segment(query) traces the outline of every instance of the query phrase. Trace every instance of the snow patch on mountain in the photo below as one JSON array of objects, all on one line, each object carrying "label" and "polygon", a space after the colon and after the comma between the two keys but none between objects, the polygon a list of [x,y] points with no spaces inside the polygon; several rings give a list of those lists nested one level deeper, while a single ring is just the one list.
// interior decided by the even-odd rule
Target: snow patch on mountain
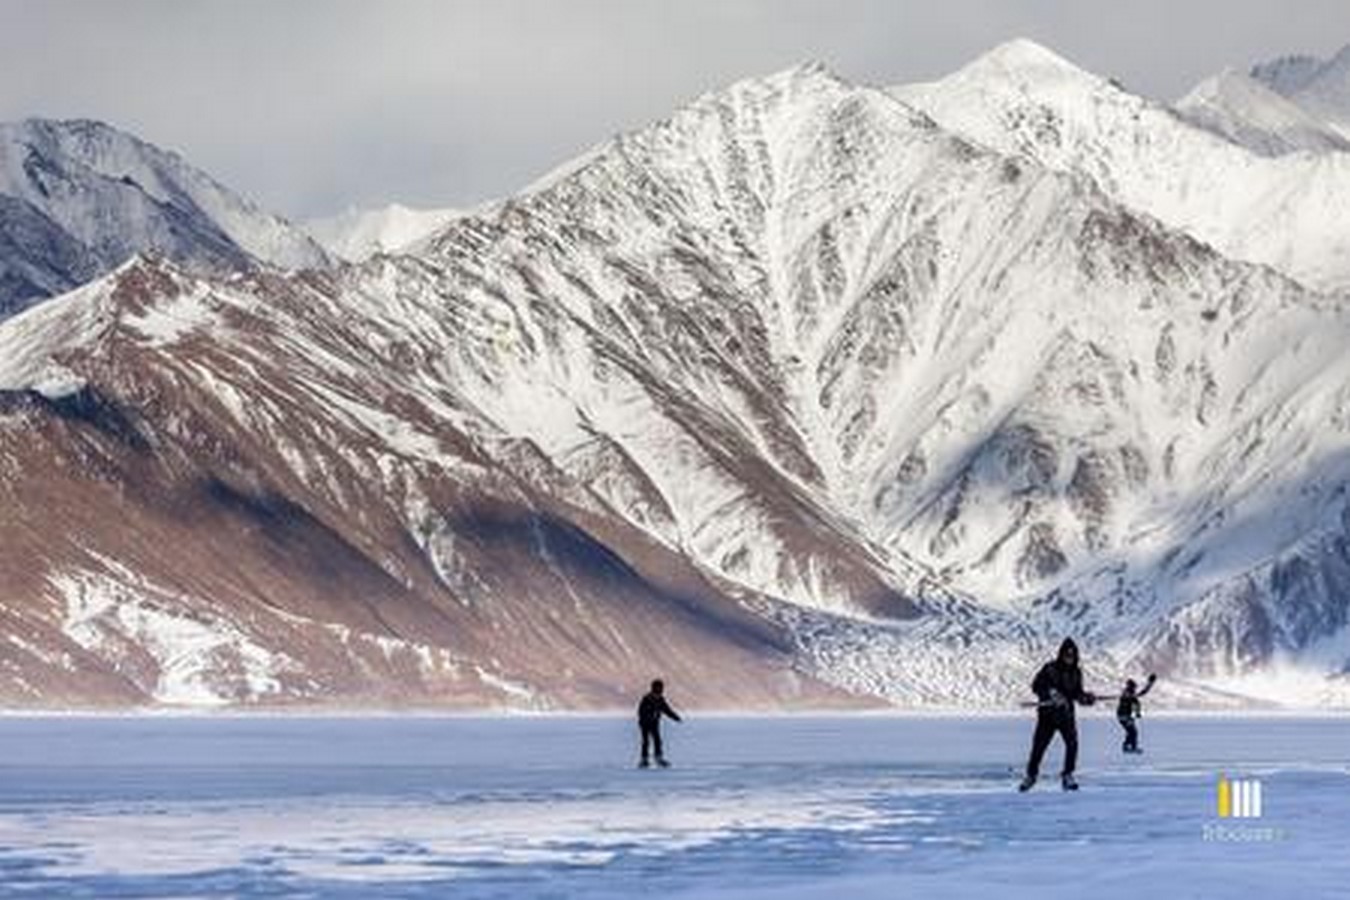
[{"label": "snow patch on mountain", "polygon": [[156,701],[167,705],[205,707],[260,700],[281,692],[280,673],[299,671],[299,664],[279,651],[266,648],[258,638],[242,632],[228,616],[204,614],[199,607],[149,583],[113,562],[116,577],[101,571],[65,572],[52,576],[49,582],[65,604],[64,634],[85,650],[110,662]]},{"label": "snow patch on mountain", "polygon": [[416,209],[395,203],[381,208],[364,210],[353,208],[334,216],[309,220],[304,223],[305,229],[331,253],[346,260],[359,262],[379,253],[396,253],[405,251],[463,213],[456,209]]},{"label": "snow patch on mountain", "polygon": [[94,344],[113,323],[108,302],[110,283],[100,279],[6,322],[0,330],[0,389],[13,391],[32,390],[48,396],[61,396],[83,381],[55,359],[65,347],[86,347]]}]

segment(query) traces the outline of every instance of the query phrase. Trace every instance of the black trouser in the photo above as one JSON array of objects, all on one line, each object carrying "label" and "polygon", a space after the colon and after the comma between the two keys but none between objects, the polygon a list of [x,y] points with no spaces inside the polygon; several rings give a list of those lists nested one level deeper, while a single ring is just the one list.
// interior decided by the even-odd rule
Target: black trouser
[{"label": "black trouser", "polygon": [[1038,712],[1038,718],[1027,768],[1027,776],[1033,780],[1038,776],[1041,760],[1056,732],[1062,736],[1065,746],[1065,751],[1062,775],[1070,775],[1075,771],[1078,746],[1075,718],[1072,714],[1053,709],[1043,709]]},{"label": "black trouser", "polygon": [[1124,729],[1126,734],[1122,748],[1123,750],[1132,751],[1138,749],[1138,730],[1132,718],[1122,716],[1117,719]]},{"label": "black trouser", "polygon": [[646,762],[649,758],[649,743],[653,752],[657,761],[663,760],[663,751],[659,723],[640,723],[641,741],[641,761]]}]

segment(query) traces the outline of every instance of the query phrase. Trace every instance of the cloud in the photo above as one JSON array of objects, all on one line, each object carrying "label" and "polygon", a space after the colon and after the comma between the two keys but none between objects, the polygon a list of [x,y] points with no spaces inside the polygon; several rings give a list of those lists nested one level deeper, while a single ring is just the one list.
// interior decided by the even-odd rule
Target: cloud
[{"label": "cloud", "polygon": [[1143,93],[1171,99],[1212,71],[1298,50],[1329,54],[1350,37],[1350,5],[1340,0],[1304,0],[1299,3],[1137,0],[1133,3],[1043,0],[692,0],[677,3],[654,0],[286,0],[45,0],[0,0],[0,119],[34,115],[101,118],[179,152],[226,182],[285,214],[302,217],[396,200],[415,205],[469,205],[514,191],[537,175],[619,131],[640,127],[706,90],[816,58],[846,77],[873,84],[937,78],[1006,38],[1026,35]]}]

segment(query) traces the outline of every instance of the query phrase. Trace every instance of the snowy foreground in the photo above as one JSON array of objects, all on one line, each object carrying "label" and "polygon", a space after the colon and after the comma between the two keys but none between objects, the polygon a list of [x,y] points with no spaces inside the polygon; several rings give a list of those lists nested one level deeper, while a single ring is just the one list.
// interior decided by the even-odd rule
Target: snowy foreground
[{"label": "snowy foreground", "polygon": [[[0,718],[0,897],[628,897],[643,894],[684,897],[1142,897],[1184,897],[1347,896],[1350,886],[1350,719],[1149,718],[1143,722],[1144,757],[1122,758],[1115,721],[1092,713],[1083,717],[1082,791],[1065,795],[1050,776],[1029,796],[1015,794],[1015,776],[1031,734],[1028,718],[697,718],[667,727],[674,770],[636,771],[630,722],[603,718],[432,719],[84,718]],[[1262,780],[1265,813],[1261,819],[1217,819],[1214,795],[1219,774]],[[1052,749],[1046,770],[1057,772],[1058,749]]]}]

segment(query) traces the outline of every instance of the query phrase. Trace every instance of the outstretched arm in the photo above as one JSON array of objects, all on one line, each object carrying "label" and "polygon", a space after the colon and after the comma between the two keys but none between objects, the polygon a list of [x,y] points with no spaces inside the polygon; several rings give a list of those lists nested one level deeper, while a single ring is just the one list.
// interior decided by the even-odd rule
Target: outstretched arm
[{"label": "outstretched arm", "polygon": [[681,716],[675,712],[668,702],[662,699],[662,707],[661,712],[665,715],[676,721],[682,721]]}]

